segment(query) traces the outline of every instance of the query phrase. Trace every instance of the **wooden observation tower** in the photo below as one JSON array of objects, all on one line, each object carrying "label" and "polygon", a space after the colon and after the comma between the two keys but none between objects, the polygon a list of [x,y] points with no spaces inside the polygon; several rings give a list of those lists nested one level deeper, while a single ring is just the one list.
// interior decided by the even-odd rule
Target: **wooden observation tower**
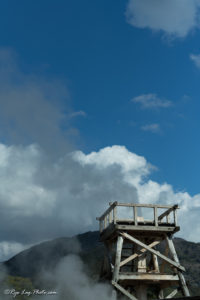
[{"label": "wooden observation tower", "polygon": [[129,299],[134,300],[147,300],[149,293],[156,293],[158,299],[162,299],[173,298],[180,289],[184,297],[190,296],[183,274],[185,268],[181,266],[173,244],[172,235],[181,229],[177,224],[177,213],[178,205],[171,206],[146,204],[128,204],[115,202],[110,204],[110,207],[106,210],[102,216],[98,218],[100,226],[100,238],[105,246],[105,252],[104,259],[101,271],[101,279],[110,280],[116,292],[116,299],[120,299],[121,296],[125,296]]}]

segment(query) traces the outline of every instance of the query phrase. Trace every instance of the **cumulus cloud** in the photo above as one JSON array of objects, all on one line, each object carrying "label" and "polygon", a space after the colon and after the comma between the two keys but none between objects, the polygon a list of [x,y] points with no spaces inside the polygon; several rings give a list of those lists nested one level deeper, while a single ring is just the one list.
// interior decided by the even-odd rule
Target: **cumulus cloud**
[{"label": "cumulus cloud", "polygon": [[148,94],[143,94],[133,98],[130,102],[137,103],[141,106],[142,109],[154,109],[163,108],[167,108],[173,105],[171,101],[166,99],[162,99],[157,96],[156,94],[151,94],[152,93]]},{"label": "cumulus cloud", "polygon": [[[1,178],[0,185],[0,226],[4,228],[0,235],[0,248],[4,250],[0,250],[4,255],[1,259],[8,257],[9,253],[5,253],[5,243],[26,245],[61,236],[67,236],[99,228],[95,218],[104,212],[110,201],[167,204],[171,205],[178,203],[181,207],[180,214],[181,236],[189,240],[197,241],[200,228],[198,222],[200,210],[200,195],[191,196],[185,192],[176,193],[170,184],[160,184],[151,180],[150,175],[152,167],[145,158],[132,153],[122,146],[107,147],[99,151],[86,154],[80,151],[71,152],[52,162],[47,159],[45,153],[37,146],[12,146],[0,145],[0,174]],[[196,223],[195,230],[189,230],[189,226],[195,219]]]},{"label": "cumulus cloud", "polygon": [[161,131],[160,125],[156,123],[152,124],[149,124],[141,126],[141,129],[144,131],[148,131],[154,133],[160,133]]},{"label": "cumulus cloud", "polygon": [[200,68],[200,54],[195,54],[197,55],[193,54],[190,54],[190,58],[193,62],[197,68]]},{"label": "cumulus cloud", "polygon": [[[48,160],[44,152],[38,147],[34,145],[25,147],[0,145],[0,174],[1,178],[0,187],[0,210],[1,220],[0,222],[4,229],[0,236],[0,240],[4,242],[10,241],[25,244],[30,244],[59,236],[66,236],[97,228],[96,216],[100,215],[107,205],[109,201],[121,201],[124,197],[129,203],[133,199],[137,202],[137,192],[135,186],[128,182],[129,175],[135,183],[140,177],[145,176],[148,171],[145,167],[146,161],[142,158],[137,160],[137,156],[128,152],[125,148],[117,147],[107,148],[99,152],[99,156],[104,157],[113,155],[115,159],[103,167],[98,165],[98,154],[95,163],[87,162],[88,156],[79,151],[67,154],[56,161]],[[133,166],[127,171],[123,171],[128,162],[118,163],[122,159],[122,155],[128,156]],[[135,173],[131,174],[135,167]]]},{"label": "cumulus cloud", "polygon": [[127,5],[126,12],[126,16],[128,23],[135,27],[142,28],[148,28],[154,31],[160,31],[170,36],[175,37],[182,38],[188,35],[188,33],[197,28],[199,28],[200,23],[199,19],[199,15],[200,1],[198,0],[138,0],[129,0]]}]

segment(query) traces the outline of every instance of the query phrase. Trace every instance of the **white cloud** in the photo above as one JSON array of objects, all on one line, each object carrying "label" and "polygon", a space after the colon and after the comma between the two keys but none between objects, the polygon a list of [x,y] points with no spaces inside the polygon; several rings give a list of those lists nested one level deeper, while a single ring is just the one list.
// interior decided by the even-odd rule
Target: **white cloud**
[{"label": "white cloud", "polygon": [[141,129],[144,131],[148,131],[154,133],[160,133],[161,131],[160,125],[156,123],[152,124],[149,124],[141,126]]},{"label": "white cloud", "polygon": [[[29,244],[61,236],[67,236],[90,230],[94,230],[98,228],[96,217],[101,215],[108,206],[109,201],[152,203],[168,204],[172,205],[178,203],[181,207],[179,220],[182,227],[181,236],[189,240],[198,241],[200,226],[199,222],[200,204],[200,195],[191,196],[185,192],[176,193],[170,184],[160,184],[153,181],[149,178],[152,167],[145,158],[137,155],[120,146],[107,147],[99,151],[88,154],[78,151],[67,154],[54,161],[47,160],[44,152],[37,146],[12,146],[0,145],[0,174],[1,178],[0,185],[0,227],[5,229],[0,233],[0,251],[4,258],[14,253],[17,244],[25,247]],[[196,225],[192,232],[189,228],[189,224],[195,221]],[[13,250],[4,245],[13,245]]]},{"label": "white cloud", "polygon": [[80,110],[81,111],[76,111],[70,114],[69,117],[72,118],[82,116],[82,117],[86,117],[87,115],[84,111]]},{"label": "white cloud", "polygon": [[172,102],[166,99],[162,99],[157,96],[156,94],[151,94],[152,93],[148,94],[143,94],[133,98],[131,101],[131,102],[140,104],[142,109],[154,109],[163,108],[167,108],[171,106],[172,106]]},{"label": "white cloud", "polygon": [[140,28],[149,28],[154,31],[160,31],[170,36],[175,37],[183,38],[192,30],[199,27],[200,24],[199,19],[199,14],[200,0],[135,0],[129,0],[127,6],[126,13],[127,21],[133,26]]},{"label": "white cloud", "polygon": [[190,54],[190,58],[194,63],[197,68],[200,68],[200,54],[195,54],[197,55],[193,54]]}]

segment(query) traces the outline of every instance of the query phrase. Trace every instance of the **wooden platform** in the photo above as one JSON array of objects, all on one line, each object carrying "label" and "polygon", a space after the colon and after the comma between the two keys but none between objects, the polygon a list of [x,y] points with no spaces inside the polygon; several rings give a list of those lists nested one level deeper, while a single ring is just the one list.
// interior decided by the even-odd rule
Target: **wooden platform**
[{"label": "wooden platform", "polygon": [[126,231],[137,236],[138,236],[142,235],[143,237],[148,236],[149,236],[150,233],[153,238],[154,234],[157,238],[160,234],[161,238],[163,234],[168,233],[174,233],[180,230],[180,227],[169,224],[166,223],[159,226],[152,225],[143,223],[140,222],[137,226],[133,224],[134,225],[128,224],[125,222],[117,221],[116,224],[112,223],[105,229],[100,233],[100,240],[103,241],[107,239],[112,239],[116,238],[117,234],[117,232],[121,230]]},{"label": "wooden platform", "polygon": [[[115,238],[116,232],[121,230],[129,232],[138,235],[142,232],[143,237],[146,234],[156,234],[156,236],[165,234],[166,233],[170,233],[172,234],[180,230],[180,228],[177,224],[177,214],[178,205],[171,206],[163,205],[141,204],[128,204],[115,202],[113,203],[109,203],[110,207],[106,210],[102,216],[96,219],[99,221],[100,236],[102,241],[109,238]],[[138,209],[149,210],[153,210],[153,220],[145,220],[142,216],[138,216]],[[132,212],[132,218],[123,219],[120,214],[120,209],[122,208],[126,209],[128,213]],[[159,210],[165,210],[160,215],[159,214]]]}]

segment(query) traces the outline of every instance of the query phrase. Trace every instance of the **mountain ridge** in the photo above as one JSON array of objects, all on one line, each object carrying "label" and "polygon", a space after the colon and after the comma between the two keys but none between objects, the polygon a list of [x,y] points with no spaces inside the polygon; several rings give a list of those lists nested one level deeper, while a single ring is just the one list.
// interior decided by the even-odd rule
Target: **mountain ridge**
[{"label": "mountain ridge", "polygon": [[[70,254],[74,254],[79,256],[87,267],[87,271],[90,277],[98,280],[99,275],[104,252],[104,247],[100,240],[99,231],[90,231],[88,232],[71,237],[62,237],[40,243],[29,248],[19,253],[3,263],[6,268],[9,275],[16,276],[27,277],[37,284],[37,278],[42,270],[49,271],[53,270],[58,263],[65,257]],[[190,242],[178,237],[174,239],[175,246],[181,263],[186,269],[185,277],[194,295],[200,294],[200,285],[199,281],[200,275],[200,243]]]}]

